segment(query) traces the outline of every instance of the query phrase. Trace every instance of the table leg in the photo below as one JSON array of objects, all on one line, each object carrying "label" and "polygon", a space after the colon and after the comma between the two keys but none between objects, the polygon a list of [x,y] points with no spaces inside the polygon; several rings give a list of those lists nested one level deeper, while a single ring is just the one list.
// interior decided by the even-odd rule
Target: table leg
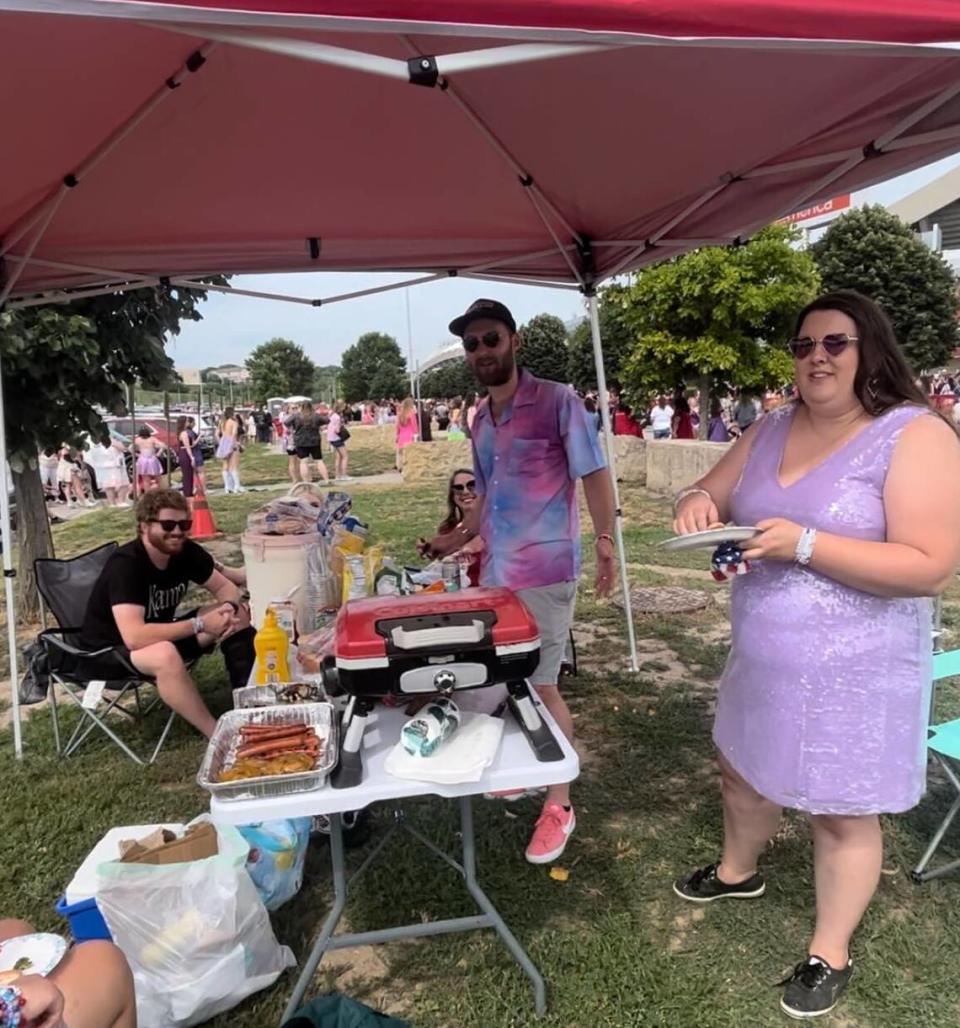
[{"label": "table leg", "polygon": [[321,929],[314,942],[283,1015],[283,1023],[291,1018],[300,1006],[304,996],[311,984],[316,970],[326,951],[342,914],[347,896],[347,890],[342,832],[342,816],[338,813],[330,815],[330,849],[334,895],[334,903]]},{"label": "table leg", "polygon": [[533,984],[535,996],[535,1009],[538,1016],[544,1016],[546,1009],[546,988],[544,979],[499,914],[496,908],[483,891],[476,880],[475,847],[471,797],[465,796],[459,799],[463,848],[463,861],[464,877],[467,888],[482,911],[490,918],[492,925],[510,952]]}]

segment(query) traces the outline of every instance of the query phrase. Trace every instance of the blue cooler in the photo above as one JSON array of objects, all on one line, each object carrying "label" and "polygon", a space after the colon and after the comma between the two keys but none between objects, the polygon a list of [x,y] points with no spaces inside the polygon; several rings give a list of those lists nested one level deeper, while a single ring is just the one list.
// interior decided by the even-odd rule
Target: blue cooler
[{"label": "blue cooler", "polygon": [[[136,825],[132,826],[120,826],[110,829],[89,852],[56,904],[55,909],[58,914],[68,920],[73,938],[78,943],[95,940],[112,941],[112,935],[99,909],[95,896],[98,884],[96,870],[101,863],[119,859],[119,843],[125,839],[135,839],[142,838],[158,828],[171,826],[165,825]],[[90,897],[68,902],[67,895],[74,897]]]},{"label": "blue cooler", "polygon": [[63,895],[55,905],[55,909],[58,914],[69,921],[71,933],[76,943],[81,943],[94,940],[101,940],[112,941],[112,935],[100,911],[95,898],[92,898],[68,905]]}]

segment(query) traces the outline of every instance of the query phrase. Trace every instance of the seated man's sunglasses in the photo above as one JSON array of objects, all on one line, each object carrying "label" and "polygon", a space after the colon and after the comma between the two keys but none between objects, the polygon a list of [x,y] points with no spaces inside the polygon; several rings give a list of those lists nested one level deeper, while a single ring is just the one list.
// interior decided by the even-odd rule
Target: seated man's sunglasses
[{"label": "seated man's sunglasses", "polygon": [[481,336],[470,335],[462,337],[462,344],[464,349],[469,353],[475,352],[478,348],[481,342],[486,346],[490,348],[495,348],[499,343],[501,336],[500,332],[496,330],[489,330]]},{"label": "seated man's sunglasses", "polygon": [[791,339],[788,344],[790,351],[797,360],[803,360],[812,354],[818,341],[822,344],[825,351],[829,356],[837,356],[843,352],[850,343],[858,341],[858,336],[849,336],[845,333],[831,333],[818,340],[812,337],[804,337]]},{"label": "seated man's sunglasses", "polygon": [[153,523],[159,524],[165,533],[171,533],[178,527],[184,534],[188,533],[192,526],[192,519],[183,519],[179,520],[169,519],[158,519],[154,518],[149,520]]},{"label": "seated man's sunglasses", "polygon": [[464,483],[453,483],[453,490],[458,493],[461,493],[465,491],[475,492],[476,483],[475,480],[470,480]]}]

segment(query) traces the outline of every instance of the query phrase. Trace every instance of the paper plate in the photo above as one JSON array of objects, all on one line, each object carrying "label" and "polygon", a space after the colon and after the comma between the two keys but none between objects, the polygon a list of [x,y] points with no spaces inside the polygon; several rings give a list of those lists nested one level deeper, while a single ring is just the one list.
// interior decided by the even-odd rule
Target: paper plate
[{"label": "paper plate", "polygon": [[757,535],[759,531],[756,527],[742,526],[725,526],[720,528],[672,537],[661,544],[664,549],[677,551],[698,548],[714,547],[726,542],[740,542],[748,540]]},{"label": "paper plate", "polygon": [[24,974],[47,975],[57,966],[67,951],[66,939],[58,935],[47,933],[36,933],[15,937],[0,943],[0,972],[17,970]]}]

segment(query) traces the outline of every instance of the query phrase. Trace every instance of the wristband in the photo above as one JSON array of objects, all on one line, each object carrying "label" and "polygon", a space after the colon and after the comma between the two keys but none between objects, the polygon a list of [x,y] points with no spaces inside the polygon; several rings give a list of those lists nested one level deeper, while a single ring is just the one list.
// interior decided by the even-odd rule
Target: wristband
[{"label": "wristband", "polygon": [[673,511],[675,516],[682,501],[690,496],[700,494],[705,496],[712,502],[714,502],[711,494],[706,490],[700,487],[694,486],[680,490],[674,497]]},{"label": "wristband", "polygon": [[5,986],[0,991],[0,1028],[20,1028],[24,1023],[22,1008],[25,1002],[19,989],[14,986]]},{"label": "wristband", "polygon": [[798,564],[805,566],[809,564],[813,555],[817,533],[815,528],[804,528],[798,541],[795,552],[795,559]]},{"label": "wristband", "polygon": [[195,636],[201,634],[204,630],[204,621],[202,616],[197,615],[192,620],[193,633]]}]

